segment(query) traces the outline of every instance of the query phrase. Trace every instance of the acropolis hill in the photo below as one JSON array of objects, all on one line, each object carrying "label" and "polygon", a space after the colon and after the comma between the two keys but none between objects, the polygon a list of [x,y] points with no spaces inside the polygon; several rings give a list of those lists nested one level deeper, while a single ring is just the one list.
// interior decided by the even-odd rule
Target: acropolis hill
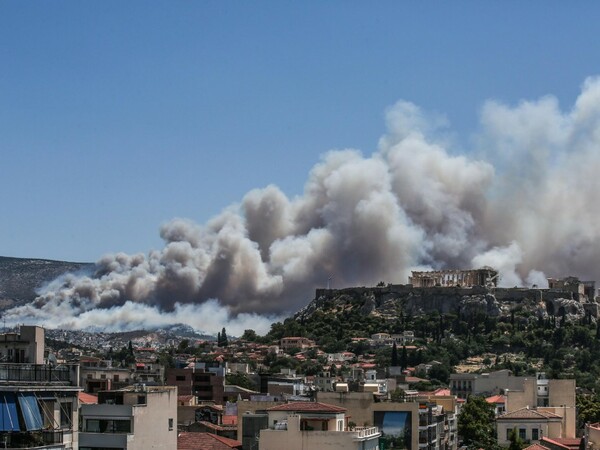
[{"label": "acropolis hill", "polygon": [[454,270],[423,272],[413,272],[408,284],[381,284],[375,287],[352,287],[340,289],[317,289],[313,301],[296,314],[296,318],[308,317],[316,311],[334,310],[341,311],[348,309],[360,308],[361,313],[379,316],[388,319],[397,318],[401,312],[405,315],[418,315],[436,311],[442,314],[453,313],[463,315],[485,314],[494,317],[507,315],[516,308],[529,310],[532,318],[551,316],[564,316],[568,320],[576,320],[587,315],[598,317],[598,304],[596,300],[595,281],[581,281],[575,277],[567,277],[563,279],[548,278],[548,288],[539,288],[535,286],[528,288],[502,288],[497,286],[498,274],[494,269],[486,267],[481,269],[469,270]]}]

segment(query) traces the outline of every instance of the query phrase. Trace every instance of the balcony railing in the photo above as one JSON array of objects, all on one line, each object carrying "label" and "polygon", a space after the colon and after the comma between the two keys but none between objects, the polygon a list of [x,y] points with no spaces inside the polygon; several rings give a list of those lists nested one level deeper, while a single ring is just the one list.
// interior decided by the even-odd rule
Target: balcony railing
[{"label": "balcony railing", "polygon": [[53,367],[48,365],[32,364],[6,363],[0,363],[0,382],[42,382],[47,383],[52,382],[69,383],[71,380],[71,371],[69,366],[63,366]]},{"label": "balcony railing", "polygon": [[376,435],[380,432],[379,431],[378,427],[356,427],[352,430],[357,434],[357,438],[365,438]]},{"label": "balcony railing", "polygon": [[55,431],[51,430],[45,430],[43,431],[15,432],[0,432],[0,448],[32,448],[44,448],[48,446],[54,447],[57,444],[63,444],[63,432],[59,430]]}]

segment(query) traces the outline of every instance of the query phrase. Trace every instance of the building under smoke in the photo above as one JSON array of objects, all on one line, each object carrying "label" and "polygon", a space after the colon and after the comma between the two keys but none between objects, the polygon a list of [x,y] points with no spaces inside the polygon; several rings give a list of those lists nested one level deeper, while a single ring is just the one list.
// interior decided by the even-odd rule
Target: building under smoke
[{"label": "building under smoke", "polygon": [[409,277],[409,284],[415,287],[453,286],[471,287],[474,286],[497,286],[498,272],[490,267],[482,267],[484,268],[469,270],[453,270],[431,271],[412,271],[412,276]]}]

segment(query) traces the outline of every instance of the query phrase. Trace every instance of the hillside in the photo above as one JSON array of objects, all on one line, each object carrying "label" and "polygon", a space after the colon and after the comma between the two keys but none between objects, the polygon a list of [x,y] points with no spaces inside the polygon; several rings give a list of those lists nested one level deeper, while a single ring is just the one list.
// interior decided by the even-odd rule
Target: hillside
[{"label": "hillside", "polygon": [[36,295],[36,291],[47,283],[66,273],[79,271],[93,268],[95,264],[89,263],[82,263],[36,259],[4,257],[0,257],[0,310],[27,303],[35,299]]}]

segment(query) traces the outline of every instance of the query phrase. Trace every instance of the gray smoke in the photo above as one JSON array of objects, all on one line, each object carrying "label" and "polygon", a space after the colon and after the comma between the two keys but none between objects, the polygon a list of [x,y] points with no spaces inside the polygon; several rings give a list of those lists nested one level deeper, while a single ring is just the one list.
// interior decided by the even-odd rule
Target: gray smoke
[{"label": "gray smoke", "polygon": [[249,192],[238,205],[230,206],[203,226],[180,218],[161,226],[160,233],[166,244],[162,250],[138,255],[115,254],[102,257],[93,276],[66,276],[49,286],[33,304],[11,310],[5,317],[15,322],[36,322],[74,328],[92,325],[108,328],[132,327],[134,323],[163,324],[180,321],[214,332],[227,322],[238,328],[266,328],[271,321],[306,304],[316,287],[324,287],[330,277],[334,286],[373,285],[379,281],[405,283],[411,270],[492,266],[500,269],[502,285],[544,284],[546,276],[577,275],[586,279],[599,279],[600,213],[596,198],[600,183],[600,79],[589,78],[571,111],[562,112],[555,97],[546,97],[536,101],[524,101],[513,107],[490,101],[482,108],[480,132],[471,151],[458,150],[447,137],[445,119],[427,114],[409,102],[399,102],[387,111],[387,134],[380,139],[378,150],[368,157],[354,149],[327,152],[311,170],[302,195],[290,198],[274,185]]}]

